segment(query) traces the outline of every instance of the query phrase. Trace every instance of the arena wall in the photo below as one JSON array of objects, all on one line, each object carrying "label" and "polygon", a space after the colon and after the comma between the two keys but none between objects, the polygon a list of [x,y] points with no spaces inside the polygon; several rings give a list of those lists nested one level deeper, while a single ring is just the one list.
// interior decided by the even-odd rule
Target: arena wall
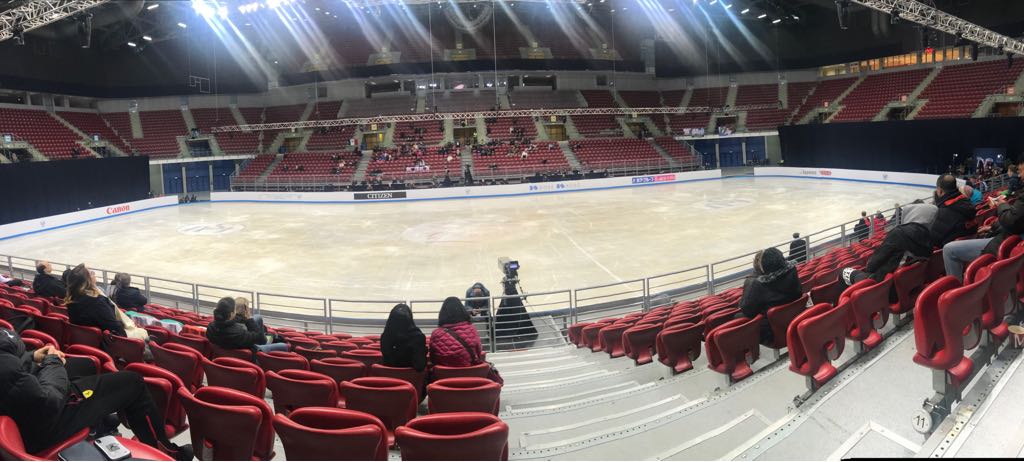
[{"label": "arena wall", "polygon": [[0,225],[0,240],[3,240],[84,223],[143,211],[155,208],[177,205],[178,201],[176,196],[163,197],[117,204],[113,205],[18,222]]}]

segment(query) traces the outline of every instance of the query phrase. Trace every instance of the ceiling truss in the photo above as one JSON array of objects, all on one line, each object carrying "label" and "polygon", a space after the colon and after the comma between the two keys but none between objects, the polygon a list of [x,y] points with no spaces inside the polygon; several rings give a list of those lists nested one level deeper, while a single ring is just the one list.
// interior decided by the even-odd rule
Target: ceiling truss
[{"label": "ceiling truss", "polygon": [[25,3],[17,7],[0,13],[0,42],[14,37],[16,31],[28,32],[32,30],[74,15],[93,7],[106,3],[111,0],[33,0]]},{"label": "ceiling truss", "polygon": [[731,114],[741,111],[779,109],[778,105],[747,105],[727,109],[706,107],[607,108],[541,109],[528,109],[493,111],[409,114],[327,120],[317,120],[215,127],[211,131],[215,133],[228,132],[321,128],[354,125],[384,124],[398,122],[439,121],[449,119],[502,118],[592,115],[635,116],[661,114],[688,114],[711,113]]}]

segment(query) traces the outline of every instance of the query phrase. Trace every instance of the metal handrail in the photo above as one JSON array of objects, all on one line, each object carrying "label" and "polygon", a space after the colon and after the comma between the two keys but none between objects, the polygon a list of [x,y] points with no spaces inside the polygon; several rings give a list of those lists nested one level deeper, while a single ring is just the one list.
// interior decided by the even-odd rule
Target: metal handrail
[{"label": "metal handrail", "polygon": [[[473,319],[482,330],[489,351],[495,351],[510,345],[516,349],[547,346],[563,342],[568,326],[578,321],[582,310],[588,317],[621,314],[637,309],[649,310],[655,300],[678,301],[716,293],[718,289],[733,286],[749,272],[750,258],[758,252],[754,251],[704,265],[623,281],[578,288],[486,298],[490,304],[486,315]],[[439,307],[441,300],[355,300],[333,297],[317,297],[277,294],[187,282],[133,274],[136,281],[140,280],[146,296],[153,302],[179,307],[190,306],[193,312],[199,313],[201,308],[211,309],[216,299],[202,289],[220,291],[223,295],[247,295],[254,303],[254,309],[266,319],[281,324],[323,329],[330,333],[340,328],[354,332],[367,329],[378,333],[387,317],[379,310],[348,310],[336,305],[346,304],[361,305],[406,303],[411,305],[432,304]],[[502,300],[517,297],[523,299],[529,318],[536,321],[545,320],[543,331],[527,344],[516,338],[502,344],[501,339],[508,339],[496,318],[504,316],[496,310]],[[829,227],[804,236],[808,243],[808,259],[837,247],[853,245],[851,221]],[[34,259],[0,254],[0,270],[5,266],[9,274],[24,277],[34,273]],[[310,302],[322,308],[302,308],[307,313],[272,310],[267,307],[283,307],[286,300]],[[698,273],[677,283],[651,284],[653,280],[693,272]],[[641,287],[579,297],[581,291],[599,290],[635,284]],[[114,271],[93,268],[105,283]],[[988,179],[994,190],[1004,183],[1005,177]],[[542,305],[556,305],[557,309],[529,310]],[[417,322],[429,325],[431,318],[417,317]],[[667,285],[684,284],[672,290],[660,290]],[[52,263],[56,267],[70,268],[75,265]],[[280,302],[263,302],[266,297],[278,298]],[[177,284],[179,288],[165,287],[159,283]],[[882,213],[890,217],[894,209],[886,209]],[[543,299],[543,303],[528,303],[530,299]],[[790,240],[771,247],[789,246]],[[551,297],[564,297],[553,301]]]}]

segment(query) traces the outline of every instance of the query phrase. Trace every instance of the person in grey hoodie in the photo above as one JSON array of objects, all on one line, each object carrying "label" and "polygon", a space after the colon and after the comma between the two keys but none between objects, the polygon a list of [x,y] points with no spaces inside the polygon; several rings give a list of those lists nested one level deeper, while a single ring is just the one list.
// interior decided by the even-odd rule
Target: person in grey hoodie
[{"label": "person in grey hoodie", "polygon": [[856,270],[852,268],[844,268],[840,274],[840,278],[848,286],[865,279],[880,281],[893,272],[902,265],[930,258],[933,250],[929,240],[930,228],[934,220],[938,209],[934,204],[913,204],[903,207],[902,224],[892,229],[869,259],[864,270]]}]

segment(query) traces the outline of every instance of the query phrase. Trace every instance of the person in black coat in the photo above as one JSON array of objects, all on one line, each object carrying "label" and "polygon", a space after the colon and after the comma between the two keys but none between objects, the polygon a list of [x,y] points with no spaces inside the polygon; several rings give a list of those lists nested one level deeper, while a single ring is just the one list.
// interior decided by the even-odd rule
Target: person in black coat
[{"label": "person in black coat", "polygon": [[283,343],[270,343],[265,333],[259,327],[254,318],[238,316],[236,312],[236,300],[229,297],[225,297],[219,300],[214,312],[214,321],[208,325],[206,335],[208,340],[215,345],[225,349],[234,349],[257,350],[265,352],[278,351],[287,351],[288,347]]},{"label": "person in black coat", "polygon": [[905,207],[903,212],[904,224],[893,228],[886,236],[882,243],[872,254],[863,270],[855,270],[851,268],[846,268],[841,271],[840,277],[844,284],[848,286],[865,279],[872,279],[876,281],[881,281],[889,274],[893,273],[902,264],[930,258],[933,249],[929,242],[929,230],[937,214],[937,208],[930,204],[913,204]]},{"label": "person in black coat", "polygon": [[139,289],[131,286],[131,276],[125,273],[117,273],[113,282],[114,286],[113,292],[111,292],[111,299],[122,309],[140,312],[144,312],[148,299],[143,295]]},{"label": "person in black coat", "polygon": [[415,324],[411,310],[406,304],[398,304],[391,310],[380,339],[383,366],[392,367],[411,368],[421,373],[426,367],[426,337]]},{"label": "person in black coat", "polygon": [[37,273],[33,282],[33,290],[38,296],[47,297],[65,298],[67,294],[66,286],[61,280],[52,275],[52,268],[49,262],[39,260],[36,264]]},{"label": "person in black coat", "polygon": [[853,234],[855,240],[861,241],[869,237],[870,229],[870,220],[867,216],[866,210],[861,212],[861,217],[854,227]]},{"label": "person in black coat", "polygon": [[790,245],[788,260],[798,263],[803,263],[807,261],[807,243],[805,239],[801,239],[799,233],[793,233],[793,240]]},{"label": "person in black coat", "polygon": [[969,199],[962,194],[957,187],[956,178],[952,175],[946,174],[939,177],[934,195],[934,204],[938,209],[933,223],[930,230],[930,242],[933,247],[942,247],[946,244],[968,234],[966,223],[974,219],[976,215],[976,208],[971,204]]},{"label": "person in black coat", "polygon": [[192,445],[177,446],[168,439],[164,425],[149,425],[164,420],[148,391],[142,376],[134,372],[124,371],[96,375],[94,363],[86,358],[65,357],[64,353],[50,345],[28,352],[18,333],[0,328],[0,415],[10,416],[16,423],[27,451],[35,453],[68,439],[82,429],[101,426],[107,417],[116,413],[123,415],[127,424],[139,441],[162,451],[178,460],[193,460]]},{"label": "person in black coat", "polygon": [[753,267],[753,276],[747,278],[744,283],[743,293],[739,303],[741,313],[736,317],[754,318],[759,315],[763,316],[760,332],[760,343],[767,344],[774,342],[774,336],[771,328],[767,320],[767,312],[770,308],[792,302],[801,297],[803,293],[795,263],[787,261],[779,249],[771,247],[758,252],[755,256]]},{"label": "person in black coat", "polygon": [[69,321],[73,324],[81,326],[94,327],[117,336],[126,337],[126,332],[123,324],[115,312],[117,308],[111,300],[105,296],[96,286],[95,275],[83,264],[79,264],[68,273],[68,294],[64,301],[68,311]]}]

